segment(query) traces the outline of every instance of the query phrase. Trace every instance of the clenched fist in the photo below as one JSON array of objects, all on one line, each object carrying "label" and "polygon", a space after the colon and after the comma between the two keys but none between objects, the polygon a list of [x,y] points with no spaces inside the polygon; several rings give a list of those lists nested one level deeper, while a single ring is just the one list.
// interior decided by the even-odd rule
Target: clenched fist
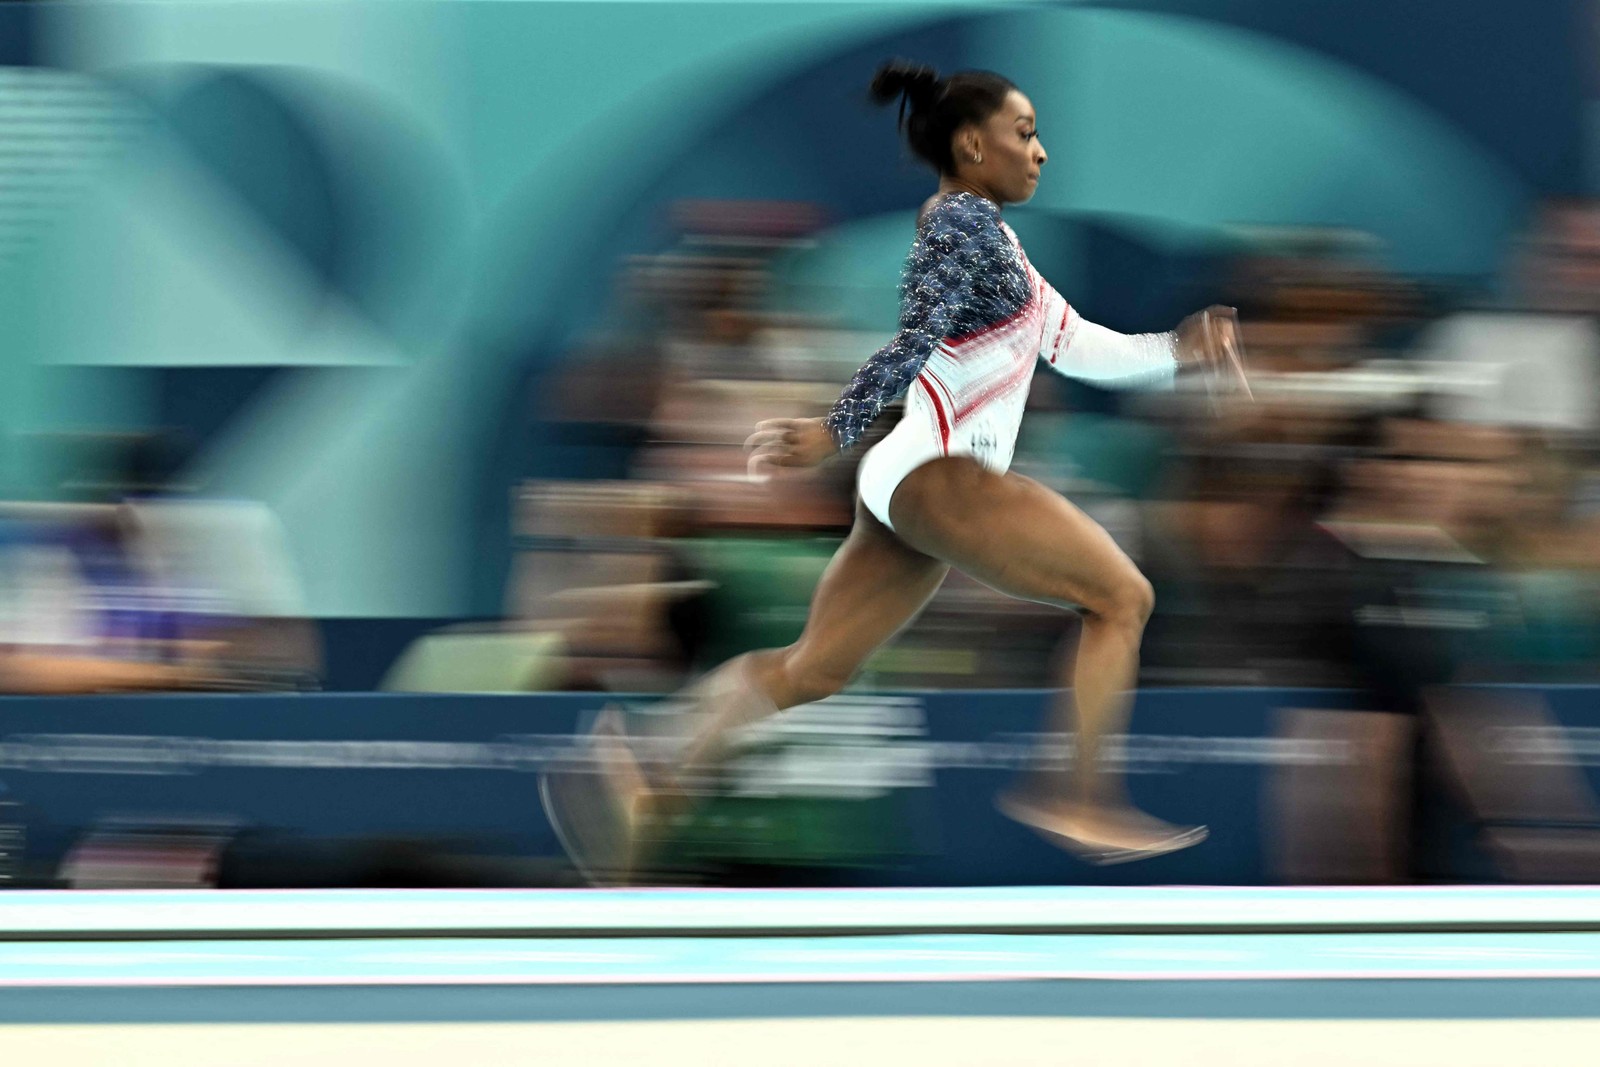
[{"label": "clenched fist", "polygon": [[748,469],[752,478],[765,477],[764,467],[814,467],[837,453],[836,443],[821,419],[773,419],[760,422],[744,446],[750,455]]}]

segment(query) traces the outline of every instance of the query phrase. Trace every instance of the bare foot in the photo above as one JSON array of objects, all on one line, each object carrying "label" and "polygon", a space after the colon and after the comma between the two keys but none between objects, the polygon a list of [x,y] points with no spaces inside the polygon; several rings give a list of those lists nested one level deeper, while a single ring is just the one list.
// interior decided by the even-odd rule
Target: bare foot
[{"label": "bare foot", "polygon": [[607,706],[582,744],[583,758],[551,766],[540,776],[539,791],[546,814],[566,853],[585,880],[597,885],[625,885],[635,874],[636,813],[648,791],[645,778],[627,743],[620,711]]},{"label": "bare foot", "polygon": [[694,809],[696,796],[676,774],[657,774],[653,779],[638,758],[626,730],[625,719],[619,708],[608,706],[597,719],[588,737],[613,809],[620,814],[627,864],[626,877],[632,880],[647,872],[642,865],[651,859],[651,853],[670,833],[673,822]]},{"label": "bare foot", "polygon": [[997,798],[997,807],[1005,814],[1039,832],[1052,842],[1097,865],[1107,865],[1154,857],[1198,844],[1209,835],[1205,826],[1179,826],[1154,818],[1128,805],[1090,805],[1057,799],[1041,799],[1022,793],[1006,793]]},{"label": "bare foot", "polygon": [[589,735],[589,741],[603,779],[615,805],[630,825],[635,821],[637,809],[650,790],[644,773],[628,742],[622,712],[613,705],[607,705],[598,716]]}]

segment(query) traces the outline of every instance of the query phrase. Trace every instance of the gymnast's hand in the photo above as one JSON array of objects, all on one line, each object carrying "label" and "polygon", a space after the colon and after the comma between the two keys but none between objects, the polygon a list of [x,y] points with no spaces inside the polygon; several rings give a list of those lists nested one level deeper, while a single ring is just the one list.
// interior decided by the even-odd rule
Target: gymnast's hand
[{"label": "gymnast's hand", "polygon": [[820,419],[773,419],[760,422],[744,446],[749,455],[748,472],[753,479],[764,479],[770,472],[767,467],[814,467],[834,455],[837,450],[835,441]]},{"label": "gymnast's hand", "polygon": [[1177,357],[1183,365],[1197,367],[1209,373],[1215,382],[1226,381],[1248,397],[1252,394],[1244,369],[1237,309],[1221,305],[1213,305],[1184,319],[1177,328]]}]

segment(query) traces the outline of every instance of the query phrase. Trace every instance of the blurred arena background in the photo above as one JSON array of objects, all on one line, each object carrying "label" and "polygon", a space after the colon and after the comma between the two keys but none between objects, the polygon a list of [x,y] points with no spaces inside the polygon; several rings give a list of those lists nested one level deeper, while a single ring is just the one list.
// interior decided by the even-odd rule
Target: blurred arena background
[{"label": "blurred arena background", "polygon": [[[662,831],[650,880],[698,893],[711,887],[871,890],[986,914],[1009,886],[1389,886],[1355,893],[1360,915],[1324,930],[1305,915],[1267,922],[1302,890],[1260,891],[1262,923],[1304,937],[1270,965],[1183,969],[1195,953],[1227,953],[1268,934],[1229,926],[1205,935],[1147,930],[1136,913],[1116,936],[1152,936],[1148,971],[1110,977],[1067,921],[1035,931],[1067,956],[1035,968],[979,965],[1019,933],[981,930],[984,945],[907,948],[941,984],[1019,977],[1011,1055],[1055,1041],[1104,1062],[1310,1062],[1313,1049],[1497,1063],[1531,1039],[1579,1042],[1599,957],[1590,914],[1507,890],[1448,930],[1397,918],[1398,885],[1600,883],[1600,14],[1592,0],[1104,0],[1097,2],[0,2],[0,1043],[42,1041],[63,1062],[133,1062],[105,1052],[114,1024],[284,1026],[347,1023],[352,1040],[423,1049],[399,1021],[439,1019],[445,1044],[517,1060],[527,1050],[459,1027],[671,1020],[646,1046],[704,1052],[736,1045],[704,1028],[766,1019],[754,1040],[811,1048],[800,1034],[767,1039],[777,1015],[914,1017],[874,1058],[989,1063],[990,1025],[927,1041],[962,1016],[1006,1017],[1003,996],[918,990],[778,1012],[788,978],[745,970],[724,1017],[697,994],[691,965],[658,960],[656,1006],[604,1010],[505,990],[626,982],[603,968],[577,977],[545,966],[565,948],[496,983],[487,1009],[426,1006],[467,1003],[432,969],[392,960],[341,982],[410,988],[378,1006],[274,1007],[322,963],[271,983],[248,893],[208,936],[242,946],[229,962],[161,970],[73,952],[99,940],[71,923],[34,929],[28,909],[216,888],[305,891],[308,910],[407,890],[575,890],[580,883],[539,808],[536,772],[578,758],[572,739],[592,711],[617,698],[647,733],[662,695],[700,668],[797,635],[811,588],[850,520],[850,457],[812,475],[754,484],[739,449],[752,423],[778,415],[820,414],[853,370],[894,331],[896,284],[918,206],[931,188],[864,87],[881,60],[908,55],[946,69],[995,68],[1032,95],[1051,157],[1039,195],[1007,213],[1036,265],[1086,316],[1125,332],[1163,329],[1213,301],[1237,305],[1258,399],[1118,393],[1041,377],[1016,465],[1071,497],[1104,524],[1152,578],[1157,601],[1132,734],[1118,748],[1141,804],[1172,818],[1210,822],[1204,847],[1127,868],[1089,868],[1005,820],[989,797],[1028,766],[1057,648],[1074,621],[956,578],[848,693],[754,730],[725,790],[696,815]],[[244,990],[220,1007],[175,1013],[129,991],[149,986]],[[570,1039],[550,1056],[642,1055],[614,1025]],[[169,914],[137,927],[145,956],[196,951]],[[473,954],[545,937],[524,917],[459,951]],[[200,1062],[204,1049],[153,1037],[139,1062]],[[795,982],[850,982],[881,944]],[[893,936],[953,937],[945,920]],[[77,1015],[61,991],[93,987]]]}]

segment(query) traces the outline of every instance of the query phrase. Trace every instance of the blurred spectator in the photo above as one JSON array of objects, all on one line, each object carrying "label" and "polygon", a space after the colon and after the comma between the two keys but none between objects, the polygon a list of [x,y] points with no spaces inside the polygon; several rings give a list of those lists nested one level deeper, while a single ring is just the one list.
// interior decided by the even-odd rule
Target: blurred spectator
[{"label": "blurred spectator", "polygon": [[1523,247],[1514,258],[1500,307],[1456,312],[1434,325],[1423,337],[1416,357],[1450,366],[1463,387],[1453,391],[1441,414],[1457,420],[1570,433],[1593,433],[1600,425],[1600,333],[1592,317],[1600,308],[1600,264],[1600,208],[1587,203],[1556,202],[1536,213]]},{"label": "blurred spectator", "polygon": [[313,684],[319,670],[320,646],[306,612],[280,525],[267,509],[253,502],[183,499],[157,457],[168,448],[161,439],[134,437],[118,442],[117,462],[94,477],[73,479],[71,492],[101,498],[101,503],[0,505],[5,538],[0,546],[0,621],[0,684],[6,691],[55,693],[177,689],[301,688]]},{"label": "blurred spectator", "polygon": [[130,533],[116,509],[83,508],[9,509],[0,561],[0,589],[5,605],[0,643],[0,687],[9,692],[59,693],[188,688],[200,684],[205,674],[184,656],[174,614],[138,571],[130,554]]}]

